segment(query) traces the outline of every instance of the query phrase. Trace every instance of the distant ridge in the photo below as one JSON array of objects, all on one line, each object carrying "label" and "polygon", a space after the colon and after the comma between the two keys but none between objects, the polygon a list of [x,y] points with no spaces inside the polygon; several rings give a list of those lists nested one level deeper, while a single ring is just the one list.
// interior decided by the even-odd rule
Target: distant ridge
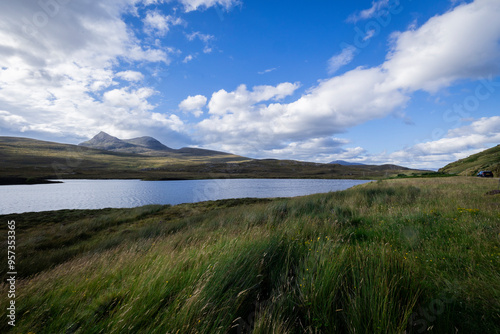
[{"label": "distant ridge", "polygon": [[364,165],[366,164],[359,163],[355,163],[342,160],[336,160],[329,163],[330,164],[337,164],[345,166],[357,166]]},{"label": "distant ridge", "polygon": [[148,136],[144,136],[144,137],[135,138],[126,140],[123,141],[137,146],[141,146],[152,150],[159,150],[172,151],[173,149],[163,144],[154,138]]},{"label": "distant ridge", "polygon": [[[308,179],[312,178],[331,179],[374,179],[398,175],[407,172],[407,168],[392,165],[370,166],[344,166],[337,164],[323,164],[303,161],[268,159],[253,159],[226,153],[195,148],[171,149],[151,137],[143,137],[123,140],[102,132],[80,146],[39,140],[29,138],[0,136],[0,156],[2,160],[2,168],[0,168],[0,184],[15,184],[42,183],[46,180],[63,179],[117,179],[170,180],[244,178],[299,178]],[[107,148],[100,149],[94,147]]]},{"label": "distant ridge", "polygon": [[203,149],[186,147],[179,149],[173,149],[163,144],[155,138],[147,136],[123,140],[101,131],[90,140],[80,143],[79,146],[83,146],[91,148],[116,152],[138,154],[153,156],[165,157],[174,154],[181,155],[187,157],[205,157],[225,155],[229,156],[233,156],[233,154],[229,153]]}]

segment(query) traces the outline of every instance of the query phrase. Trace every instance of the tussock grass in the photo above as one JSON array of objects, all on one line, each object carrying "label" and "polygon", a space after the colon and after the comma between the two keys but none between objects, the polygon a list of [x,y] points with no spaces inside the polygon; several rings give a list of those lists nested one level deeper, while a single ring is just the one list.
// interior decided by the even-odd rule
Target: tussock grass
[{"label": "tussock grass", "polygon": [[[176,206],[150,206],[132,209],[112,209],[92,211],[68,211],[10,216],[18,225],[19,272],[22,278],[17,284],[17,321],[15,330],[0,322],[0,332],[69,333],[451,333],[500,332],[500,230],[499,197],[484,194],[496,186],[497,181],[455,177],[435,179],[405,179],[378,181],[340,192],[288,199],[262,200],[249,199],[209,202]],[[6,300],[1,300],[1,317],[5,318]],[[0,293],[5,297],[7,286],[3,284]]]}]

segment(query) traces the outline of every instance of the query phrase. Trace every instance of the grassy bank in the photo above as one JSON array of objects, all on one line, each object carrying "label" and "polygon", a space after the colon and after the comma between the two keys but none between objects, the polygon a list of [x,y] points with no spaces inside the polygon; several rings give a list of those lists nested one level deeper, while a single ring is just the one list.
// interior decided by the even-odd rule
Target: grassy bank
[{"label": "grassy bank", "polygon": [[[16,219],[18,245],[17,320],[15,330],[9,327],[6,320],[0,322],[0,332],[23,333],[401,333],[496,333],[500,332],[500,195],[484,195],[497,187],[498,180],[454,177],[450,178],[384,180],[340,192],[289,199],[263,200],[231,200],[175,206],[149,206],[132,209],[83,210],[2,216],[3,221]],[[6,319],[7,299],[1,297],[0,318]],[[7,286],[3,284],[0,295],[7,296]]]}]

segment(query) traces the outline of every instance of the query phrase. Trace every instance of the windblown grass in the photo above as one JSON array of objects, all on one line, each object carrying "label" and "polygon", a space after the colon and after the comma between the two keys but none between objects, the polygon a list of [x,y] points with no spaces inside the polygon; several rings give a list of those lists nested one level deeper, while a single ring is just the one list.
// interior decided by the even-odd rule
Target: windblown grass
[{"label": "windblown grass", "polygon": [[[68,211],[10,216],[18,224],[18,271],[24,278],[17,282],[17,320],[15,330],[4,321],[0,323],[0,332],[25,333],[272,333],[495,333],[500,332],[500,197],[484,195],[495,186],[497,181],[466,178],[443,178],[439,179],[411,179],[378,181],[341,192],[289,199],[220,201],[177,206],[151,206],[133,209],[86,211]],[[5,318],[6,300],[2,298],[0,317]],[[3,284],[0,294],[6,296],[6,288]]]}]

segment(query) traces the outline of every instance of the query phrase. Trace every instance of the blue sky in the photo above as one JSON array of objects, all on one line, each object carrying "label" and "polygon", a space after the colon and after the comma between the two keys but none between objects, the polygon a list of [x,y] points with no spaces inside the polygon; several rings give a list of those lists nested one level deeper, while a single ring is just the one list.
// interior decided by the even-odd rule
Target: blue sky
[{"label": "blue sky", "polygon": [[69,143],[79,143],[102,131],[121,138],[151,135],[171,147],[194,146],[226,151],[254,158],[273,158],[325,162],[339,159],[374,164],[391,163],[420,168],[436,168],[500,143],[500,2],[496,0],[455,1],[405,0],[344,1],[146,0],[21,0],[0,3],[0,136],[20,136]]}]

